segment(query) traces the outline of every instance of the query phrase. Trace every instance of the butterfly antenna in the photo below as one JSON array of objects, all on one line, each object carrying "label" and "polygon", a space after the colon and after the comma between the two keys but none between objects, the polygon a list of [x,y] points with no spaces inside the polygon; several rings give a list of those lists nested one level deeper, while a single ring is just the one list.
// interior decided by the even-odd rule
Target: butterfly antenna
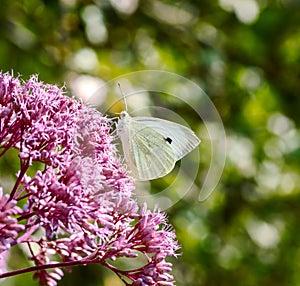
[{"label": "butterfly antenna", "polygon": [[120,92],[122,96],[124,103],[126,112],[128,110],[127,105],[126,97],[125,96],[121,88],[121,86],[119,82],[118,81],[118,86],[120,90]]}]

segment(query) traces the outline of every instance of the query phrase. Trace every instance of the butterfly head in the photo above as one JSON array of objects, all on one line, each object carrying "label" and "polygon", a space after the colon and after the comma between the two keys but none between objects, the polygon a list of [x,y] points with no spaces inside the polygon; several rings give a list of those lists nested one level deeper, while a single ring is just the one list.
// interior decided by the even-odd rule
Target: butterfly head
[{"label": "butterfly head", "polygon": [[128,111],[122,111],[120,114],[120,118],[117,125],[117,130],[118,134],[120,134],[124,132],[124,130],[128,129],[128,124],[130,120],[131,117],[130,116],[127,112]]},{"label": "butterfly head", "polygon": [[120,119],[124,119],[130,117],[128,113],[127,114],[127,110],[126,112],[125,110],[121,112],[120,115]]}]

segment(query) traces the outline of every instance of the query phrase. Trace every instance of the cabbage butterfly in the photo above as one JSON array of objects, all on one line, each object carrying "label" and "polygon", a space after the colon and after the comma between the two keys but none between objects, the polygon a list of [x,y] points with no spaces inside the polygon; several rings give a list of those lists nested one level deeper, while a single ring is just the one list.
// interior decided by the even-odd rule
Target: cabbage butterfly
[{"label": "cabbage butterfly", "polygon": [[[191,129],[176,123],[159,118],[149,117],[131,117],[126,111],[122,111],[117,126],[117,133],[121,140],[125,159],[131,171],[131,175],[140,181],[151,180],[162,177],[171,172],[174,167],[176,162],[182,158],[198,146],[200,140]],[[123,96],[127,108],[125,97]]]}]

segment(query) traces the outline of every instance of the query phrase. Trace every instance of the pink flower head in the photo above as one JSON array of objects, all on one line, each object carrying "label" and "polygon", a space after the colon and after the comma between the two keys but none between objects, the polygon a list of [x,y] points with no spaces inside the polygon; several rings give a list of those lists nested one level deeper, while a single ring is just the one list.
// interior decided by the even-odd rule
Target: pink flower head
[{"label": "pink flower head", "polygon": [[[8,251],[14,246],[22,244],[28,247],[31,254],[29,258],[36,264],[33,268],[5,272],[3,267],[0,278],[35,270],[34,277],[39,279],[41,285],[56,285],[56,281],[62,278],[63,274],[62,268],[74,265],[85,265],[91,263],[99,263],[114,271],[126,285],[174,285],[173,278],[170,273],[172,265],[166,261],[167,257],[175,256],[178,248],[174,233],[167,222],[166,216],[158,211],[150,212],[144,205],[140,210],[133,196],[134,186],[119,158],[112,134],[112,122],[96,110],[85,106],[74,99],[66,97],[61,89],[55,86],[39,82],[36,76],[32,76],[27,82],[22,82],[8,73],[0,74],[0,155],[4,156],[12,147],[18,151],[20,166],[15,185],[9,194],[3,195],[0,189],[0,253],[0,261],[4,261]],[[138,252],[147,258],[147,263],[142,267],[128,271],[120,270],[108,262],[123,257],[136,258]],[[28,171],[33,162],[38,162],[44,166],[35,171],[34,175]]]},{"label": "pink flower head", "polygon": [[18,203],[14,200],[9,200],[9,194],[3,195],[3,191],[0,186],[0,254],[10,248],[11,243],[17,239],[19,233],[24,230],[24,225],[19,224],[15,216],[22,214],[22,209],[15,205]]}]

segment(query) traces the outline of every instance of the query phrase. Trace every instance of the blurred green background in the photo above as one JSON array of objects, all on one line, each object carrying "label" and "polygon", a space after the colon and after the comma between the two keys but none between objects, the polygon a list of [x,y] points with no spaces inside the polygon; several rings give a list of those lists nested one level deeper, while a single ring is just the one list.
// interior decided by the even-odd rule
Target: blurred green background
[{"label": "blurred green background", "polygon": [[[2,1],[0,3],[0,70],[20,73],[25,80],[32,74],[38,73],[41,80],[49,83],[66,84],[68,89],[76,93],[80,76],[86,75],[91,85],[105,82],[125,73],[146,69],[156,69],[174,72],[200,84],[215,105],[223,121],[227,136],[227,158],[222,178],[213,194],[204,203],[197,200],[201,182],[201,170],[196,185],[199,190],[193,190],[168,211],[170,221],[174,225],[182,250],[182,256],[174,261],[174,275],[178,286],[223,285],[249,286],[256,285],[300,285],[300,129],[300,2],[296,0],[188,0],[182,1],[134,0],[86,1],[76,0],[46,0]],[[72,273],[67,273],[59,285],[123,285],[114,274],[97,265],[72,269]],[[30,273],[5,280],[4,285],[36,285]],[[181,105],[176,110],[192,125],[194,130],[201,130],[200,122]],[[21,251],[15,250],[9,266],[16,268],[27,265]],[[207,169],[210,160],[205,155],[205,148],[201,149],[201,169]],[[7,170],[7,165],[1,160],[0,167]]]}]

